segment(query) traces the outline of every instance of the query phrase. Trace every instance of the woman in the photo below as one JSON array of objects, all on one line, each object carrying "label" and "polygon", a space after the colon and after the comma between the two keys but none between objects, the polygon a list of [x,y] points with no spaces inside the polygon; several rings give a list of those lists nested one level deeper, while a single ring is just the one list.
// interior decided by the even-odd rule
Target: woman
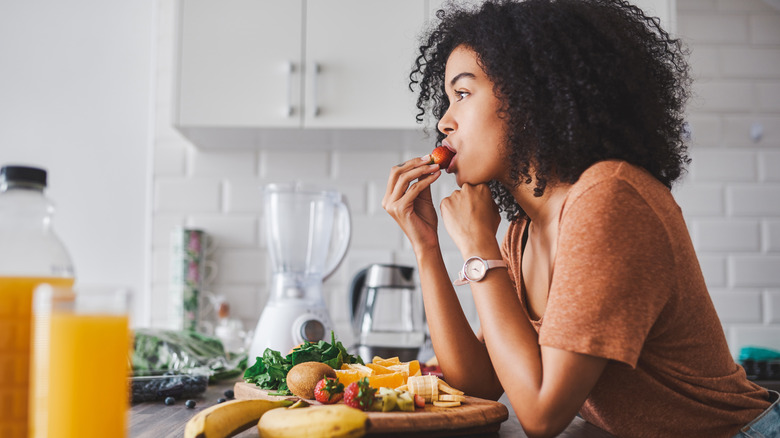
[{"label": "woman", "polygon": [[[426,312],[435,351],[447,382],[471,395],[495,400],[505,392],[528,436],[555,436],[577,415],[619,437],[732,437],[748,424],[765,431],[780,429],[778,395],[749,382],[730,354],[722,328],[710,299],[681,213],[670,192],[671,184],[681,176],[687,163],[682,117],[689,72],[681,45],[638,9],[621,0],[530,0],[522,2],[489,1],[473,12],[451,5],[437,14],[440,20],[423,45],[410,79],[420,87],[418,121],[428,113],[438,121],[439,142],[457,153],[446,171],[454,174],[460,188],[442,201],[440,208],[444,225],[466,261],[457,283],[469,283],[480,320],[480,333],[474,335],[462,311],[442,257],[430,187],[442,174],[437,164],[429,165],[429,156],[413,159],[392,168],[383,205],[409,238],[417,259]],[[511,223],[501,246],[495,238],[502,210]]]}]

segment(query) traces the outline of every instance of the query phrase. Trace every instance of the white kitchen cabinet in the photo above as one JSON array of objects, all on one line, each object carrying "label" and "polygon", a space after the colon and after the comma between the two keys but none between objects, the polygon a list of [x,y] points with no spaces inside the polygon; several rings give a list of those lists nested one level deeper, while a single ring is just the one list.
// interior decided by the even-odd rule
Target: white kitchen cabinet
[{"label": "white kitchen cabinet", "polygon": [[425,19],[425,1],[419,0],[308,0],[306,8],[306,89],[304,127],[383,128],[415,128],[416,96],[408,87],[410,71],[418,52],[417,34],[422,30]]},{"label": "white kitchen cabinet", "polygon": [[175,123],[184,132],[193,127],[240,128],[294,127],[315,128],[415,128],[415,96],[408,88],[408,76],[417,51],[416,37],[425,20],[426,2],[421,0],[230,0],[180,0],[179,47]]},{"label": "white kitchen cabinet", "polygon": [[303,0],[298,0],[184,0],[179,3],[179,52],[174,121],[176,125],[185,126],[242,127],[291,127],[300,125],[302,66],[302,28]]}]

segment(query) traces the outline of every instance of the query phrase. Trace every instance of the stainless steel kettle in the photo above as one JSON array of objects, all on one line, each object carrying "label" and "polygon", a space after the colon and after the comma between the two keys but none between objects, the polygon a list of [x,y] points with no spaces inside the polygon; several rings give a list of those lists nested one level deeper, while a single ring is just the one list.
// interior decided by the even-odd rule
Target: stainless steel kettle
[{"label": "stainless steel kettle", "polygon": [[417,359],[426,337],[424,312],[422,298],[414,279],[414,267],[383,264],[372,264],[359,272],[353,279],[350,291],[351,315],[358,353],[364,360],[369,361],[376,355],[385,358],[398,356],[401,361]]}]

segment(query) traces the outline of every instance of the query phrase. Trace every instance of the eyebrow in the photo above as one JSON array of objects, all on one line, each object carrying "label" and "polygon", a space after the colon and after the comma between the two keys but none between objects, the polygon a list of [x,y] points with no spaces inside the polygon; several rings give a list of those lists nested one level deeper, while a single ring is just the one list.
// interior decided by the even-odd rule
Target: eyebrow
[{"label": "eyebrow", "polygon": [[468,72],[463,72],[458,74],[454,77],[452,79],[450,82],[450,87],[454,87],[457,82],[461,79],[465,77],[473,79],[477,77],[472,73]]}]

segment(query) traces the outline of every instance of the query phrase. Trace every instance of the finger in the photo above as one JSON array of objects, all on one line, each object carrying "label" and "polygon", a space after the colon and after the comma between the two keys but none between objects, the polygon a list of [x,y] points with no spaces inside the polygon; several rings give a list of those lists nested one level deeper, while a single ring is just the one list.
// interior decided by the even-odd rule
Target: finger
[{"label": "finger", "polygon": [[383,204],[388,201],[395,189],[401,176],[410,170],[416,167],[422,167],[426,165],[428,161],[425,160],[425,157],[420,157],[411,159],[397,165],[392,168],[389,176],[385,194],[383,198]]},{"label": "finger", "polygon": [[395,199],[400,199],[409,189],[413,182],[422,180],[427,176],[440,171],[437,164],[427,165],[412,169],[400,176],[391,196]]},{"label": "finger", "polygon": [[420,166],[418,163],[417,167],[412,167],[405,170],[405,167],[398,168],[393,170],[388,185],[383,202],[388,202],[394,199],[399,199],[408,188],[409,185],[415,180],[438,169],[437,165],[424,165]]},{"label": "finger", "polygon": [[415,183],[410,185],[406,192],[401,196],[400,201],[404,202],[412,202],[416,198],[420,196],[423,191],[430,188],[431,184],[441,176],[441,170],[436,170],[436,171],[418,179]]}]

